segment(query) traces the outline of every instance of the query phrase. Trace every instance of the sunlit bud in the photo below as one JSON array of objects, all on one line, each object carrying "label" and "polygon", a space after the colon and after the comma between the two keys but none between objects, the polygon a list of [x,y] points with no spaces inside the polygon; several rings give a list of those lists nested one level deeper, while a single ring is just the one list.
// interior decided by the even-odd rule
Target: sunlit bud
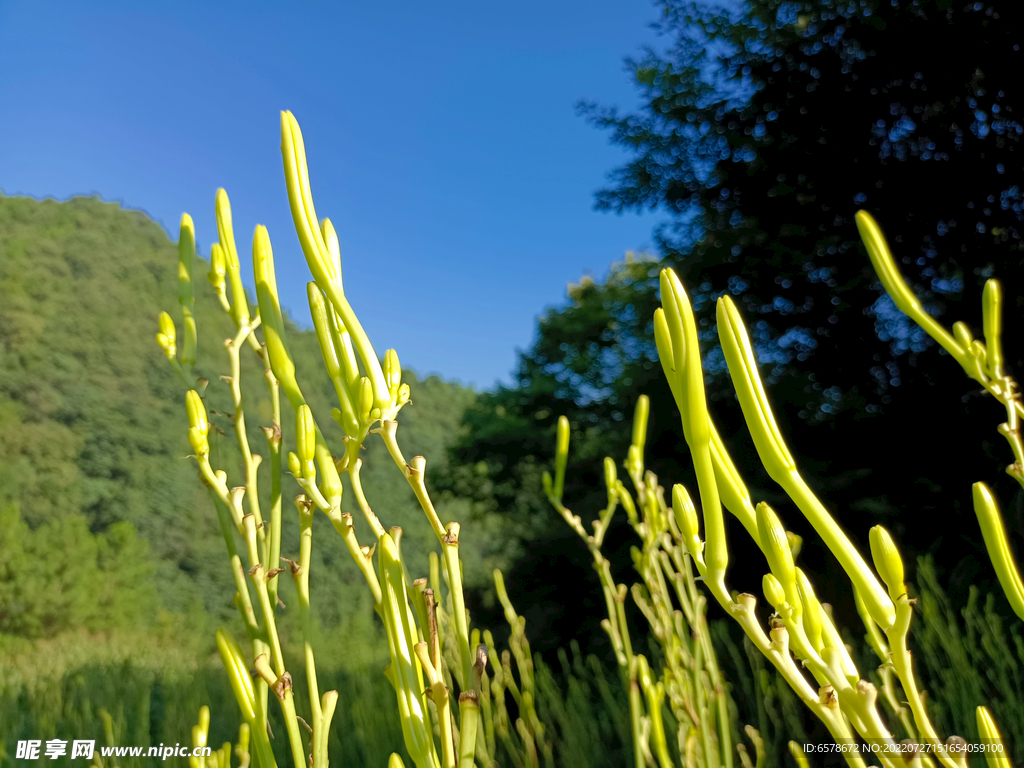
[{"label": "sunlit bud", "polygon": [[179,266],[178,270],[179,286],[179,301],[183,315],[183,336],[182,363],[194,366],[197,344],[197,331],[192,309],[194,303],[192,277],[195,258],[195,243],[194,226],[191,218],[187,213],[182,215],[179,239]]},{"label": "sunlit bud", "polygon": [[558,418],[556,434],[555,472],[554,487],[554,495],[556,499],[561,500],[564,490],[564,483],[570,436],[570,425],[566,416],[562,415]]},{"label": "sunlit bud", "polygon": [[757,504],[756,515],[760,541],[772,573],[778,580],[787,595],[795,597],[796,580],[795,571],[792,555],[785,529],[775,513],[765,502]]},{"label": "sunlit bud", "polygon": [[213,243],[211,247],[211,267],[207,275],[208,280],[218,294],[225,293],[225,277],[226,271],[225,260],[223,250],[219,243]]},{"label": "sunlit bud", "polygon": [[799,768],[809,768],[810,764],[800,744],[795,741],[788,741],[788,747],[791,755]]},{"label": "sunlit bud", "polygon": [[617,473],[614,460],[609,457],[605,457],[604,462],[604,479],[606,487],[611,495],[616,490]]},{"label": "sunlit bud", "polygon": [[388,768],[405,768],[404,762],[403,762],[401,757],[396,753],[392,753],[389,758],[388,763]]},{"label": "sunlit bud", "polygon": [[307,296],[314,328],[328,375],[332,379],[340,378],[341,372],[334,341],[331,334],[327,307],[322,293],[314,281],[307,283]]},{"label": "sunlit bud", "polygon": [[654,325],[656,345],[660,362],[678,406],[681,396],[678,388],[679,384],[679,377],[675,367],[673,344],[666,315],[663,309],[660,307],[655,310],[654,317]]},{"label": "sunlit bud", "polygon": [[953,335],[957,342],[966,349],[969,348],[974,339],[969,327],[964,323],[959,321],[953,324]]},{"label": "sunlit bud", "polygon": [[174,361],[176,353],[176,332],[173,320],[167,312],[161,312],[159,318],[159,331],[156,335],[156,339],[159,345],[169,360]]},{"label": "sunlit bud", "polygon": [[892,600],[897,600],[907,592],[904,583],[904,569],[901,557],[890,535],[881,525],[872,527],[869,533],[870,550],[875,567],[883,581],[887,585]]},{"label": "sunlit bud", "polygon": [[989,711],[983,706],[979,706],[976,711],[976,715],[979,737],[986,746],[985,757],[990,768],[995,768],[1009,763],[1006,755],[1003,751],[1003,744],[1002,737]]},{"label": "sunlit bud", "polygon": [[988,554],[1004,592],[1014,611],[1018,616],[1024,618],[1024,586],[1008,542],[1006,532],[996,499],[985,483],[978,482],[972,486],[973,504],[982,532]]},{"label": "sunlit bud", "polygon": [[208,432],[208,426],[206,410],[201,398],[195,390],[190,390],[186,396],[186,406],[189,422],[189,428],[188,433],[189,441],[197,457],[204,458],[209,454],[209,446],[207,438]]},{"label": "sunlit bud", "polygon": [[287,349],[283,317],[279,303],[271,242],[266,227],[257,225],[254,234],[252,255],[257,297],[265,342],[272,370],[293,406],[302,401],[302,396],[295,377],[295,367]]},{"label": "sunlit bud", "polygon": [[326,247],[330,256],[330,260],[328,265],[332,272],[332,277],[339,287],[342,287],[341,257],[339,241],[334,227],[329,218],[325,218],[321,223],[321,230]]},{"label": "sunlit bud", "polygon": [[778,579],[769,573],[764,575],[762,583],[763,592],[768,602],[777,610],[787,602],[785,592]]},{"label": "sunlit bud", "polygon": [[411,390],[409,384],[405,383],[402,383],[399,388],[398,392],[397,403],[400,406],[410,402],[411,396]]},{"label": "sunlit bud", "polygon": [[983,324],[987,356],[988,370],[991,377],[998,379],[1002,377],[1002,370],[1003,360],[1001,339],[1002,321],[1002,296],[1001,285],[998,280],[990,279],[986,281],[983,293]]},{"label": "sunlit bud", "polygon": [[293,452],[288,452],[287,463],[289,471],[294,476],[297,478],[303,478],[302,469],[302,464],[297,454]]},{"label": "sunlit bud", "polygon": [[248,323],[250,318],[248,305],[240,273],[239,258],[233,231],[231,208],[226,191],[222,188],[217,190],[216,197],[216,215],[218,227],[219,240],[224,251],[226,273],[231,289],[231,314],[237,326]]},{"label": "sunlit bud", "polygon": [[699,558],[702,550],[702,545],[699,535],[699,527],[697,515],[693,502],[686,488],[680,484],[675,484],[672,491],[673,513],[683,538],[683,542],[688,552],[695,560]]},{"label": "sunlit bud", "polygon": [[796,574],[797,591],[803,607],[802,620],[804,631],[813,649],[820,652],[822,645],[822,626],[820,613],[821,609],[812,587],[805,573],[801,569],[795,568]]},{"label": "sunlit bud", "polygon": [[638,399],[634,413],[632,436],[632,445],[637,447],[642,454],[645,444],[648,426],[649,408],[649,398],[645,395],[641,395]]},{"label": "sunlit bud", "polygon": [[315,470],[313,465],[316,443],[316,429],[311,409],[303,403],[296,411],[296,444],[298,456],[302,464],[303,476],[309,478],[315,476]]},{"label": "sunlit bud", "polygon": [[383,371],[386,384],[393,401],[397,401],[398,393],[401,383],[401,368],[397,352],[393,349],[386,350],[383,366]]},{"label": "sunlit bud", "polygon": [[359,388],[358,413],[363,420],[369,420],[371,416],[374,402],[372,385],[370,381],[367,377],[361,377]]},{"label": "sunlit bud", "polygon": [[625,488],[620,480],[616,485],[619,499],[624,509],[631,524],[636,525],[638,518],[634,502],[631,496]]}]

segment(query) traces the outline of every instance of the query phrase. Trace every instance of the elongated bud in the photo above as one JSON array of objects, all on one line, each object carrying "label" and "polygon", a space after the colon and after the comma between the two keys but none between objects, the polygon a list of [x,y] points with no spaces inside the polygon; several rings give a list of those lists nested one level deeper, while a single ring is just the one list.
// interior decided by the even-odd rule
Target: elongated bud
[{"label": "elongated bud", "polygon": [[197,456],[202,459],[209,455],[208,432],[208,425],[206,409],[199,394],[194,390],[190,390],[186,396],[186,407],[189,423],[188,437],[191,445]]},{"label": "elongated bud", "polygon": [[315,331],[327,372],[332,379],[340,379],[341,371],[336,349],[331,334],[327,308],[322,293],[314,281],[307,283],[307,296]]},{"label": "elongated bud", "polygon": [[964,349],[968,349],[970,347],[974,340],[973,336],[969,328],[965,323],[959,321],[953,324],[953,332],[954,338]]},{"label": "elongated bud", "polygon": [[988,279],[983,290],[983,324],[987,356],[987,364],[989,375],[996,380],[1002,378],[1003,357],[1001,340],[1002,324],[1002,296],[1001,285],[997,279]]},{"label": "elongated bud", "polygon": [[961,363],[967,350],[926,312],[920,302],[905,281],[896,264],[879,225],[866,211],[860,210],[855,217],[857,226],[871,261],[886,291],[898,308],[914,320],[948,352]]},{"label": "elongated bud", "polygon": [[645,395],[641,395],[638,399],[635,407],[632,434],[632,446],[636,446],[642,455],[645,445],[648,425],[649,409],[649,398]]},{"label": "elongated bud", "polygon": [[161,312],[158,319],[159,325],[159,330],[156,336],[157,342],[168,359],[174,361],[176,357],[176,332],[173,320],[167,312]]},{"label": "elongated bud", "polygon": [[183,315],[183,333],[184,337],[181,363],[188,365],[195,365],[197,341],[197,331],[192,309],[194,301],[192,279],[195,256],[195,243],[194,226],[191,218],[186,212],[181,219],[179,241],[179,265],[178,269],[179,287],[179,301]]},{"label": "elongated bud", "polygon": [[760,541],[772,573],[783,587],[791,602],[795,602],[796,592],[796,580],[794,562],[785,529],[775,513],[766,503],[762,502],[756,506],[756,516]]},{"label": "elongated bud", "polygon": [[255,695],[247,665],[239,645],[227,630],[221,628],[216,631],[216,641],[220,655],[238,704],[245,719],[251,724],[256,720],[256,709]]},{"label": "elongated bud", "polygon": [[603,466],[604,470],[604,480],[608,495],[608,501],[609,507],[613,503],[617,496],[617,472],[614,460],[609,457],[605,457]]},{"label": "elongated bud", "polygon": [[226,294],[225,281],[226,269],[224,253],[222,248],[218,242],[211,245],[211,267],[207,275],[208,280],[218,294]]},{"label": "elongated bud", "polygon": [[985,755],[987,764],[992,768],[1009,764],[1008,756],[1005,752],[1002,737],[989,711],[983,706],[978,706],[976,712],[976,717],[979,736],[986,748]]},{"label": "elongated bud", "polygon": [[685,486],[676,483],[672,489],[673,511],[676,521],[683,538],[683,542],[689,554],[696,560],[700,559],[702,550],[702,543],[699,536],[699,527],[697,513],[692,500]]},{"label": "elongated bud", "polygon": [[558,418],[556,433],[555,471],[554,486],[554,498],[560,502],[564,492],[564,485],[570,437],[570,425],[566,416],[562,415]]},{"label": "elongated bud", "polygon": [[293,407],[297,407],[303,400],[295,375],[295,367],[287,349],[283,317],[279,303],[271,242],[266,227],[261,225],[256,227],[253,240],[253,264],[257,297],[265,342],[272,370]]},{"label": "elongated bud", "polygon": [[888,531],[879,525],[872,528],[869,533],[869,539],[872,558],[876,568],[883,581],[887,585],[891,599],[896,600],[907,593],[904,581],[904,567],[898,551]]},{"label": "elongated bud", "polygon": [[372,385],[370,381],[367,377],[361,377],[359,384],[358,414],[364,422],[371,421],[372,412],[374,404],[374,397]]},{"label": "elongated bud", "polygon": [[392,753],[389,758],[388,764],[388,768],[405,768],[404,762],[403,762],[401,757],[396,753]]},{"label": "elongated bud", "polygon": [[1003,522],[996,499],[985,483],[977,482],[972,487],[973,502],[988,553],[1004,592],[1014,611],[1018,616],[1024,619],[1024,587],[1014,558],[1010,548]]},{"label": "elongated bud", "polygon": [[331,272],[331,276],[340,289],[343,287],[342,283],[341,260],[340,246],[336,231],[332,223],[329,218],[325,218],[321,223],[321,229],[326,248],[330,256],[328,264]]},{"label": "elongated bud", "polygon": [[401,383],[401,367],[397,352],[393,349],[386,350],[383,368],[384,377],[389,392],[392,398],[393,402],[397,402],[399,390]]},{"label": "elongated bud", "polygon": [[814,651],[820,652],[822,648],[822,622],[820,614],[821,610],[820,604],[806,575],[800,568],[796,568],[796,581],[798,594],[803,607],[802,614],[802,622],[805,633]]},{"label": "elongated bud", "polygon": [[287,458],[287,464],[289,472],[298,479],[304,477],[302,470],[302,463],[298,455],[293,452],[289,452]]},{"label": "elongated bud", "polygon": [[316,444],[316,429],[311,409],[303,403],[296,411],[296,451],[302,465],[303,478],[311,479],[315,477],[314,461]]},{"label": "elongated bud", "polygon": [[224,252],[226,274],[230,284],[232,297],[231,315],[237,326],[241,326],[248,323],[250,318],[248,304],[241,278],[239,258],[234,236],[231,211],[228,195],[223,188],[216,190],[216,211],[219,239]]},{"label": "elongated bud", "polygon": [[764,575],[762,583],[763,592],[768,602],[778,611],[787,601],[785,592],[783,587],[775,577],[770,573]]}]

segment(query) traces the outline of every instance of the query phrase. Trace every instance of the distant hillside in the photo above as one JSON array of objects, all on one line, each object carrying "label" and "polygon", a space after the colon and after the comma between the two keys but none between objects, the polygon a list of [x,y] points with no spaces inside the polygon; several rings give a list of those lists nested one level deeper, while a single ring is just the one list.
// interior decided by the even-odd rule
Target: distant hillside
[{"label": "distant hillside", "polygon": [[[0,196],[0,553],[0,633],[35,636],[83,626],[92,629],[156,621],[160,610],[190,615],[190,623],[233,618],[233,588],[213,507],[197,479],[186,436],[183,389],[154,340],[159,310],[167,309],[181,325],[176,303],[176,245],[146,216],[97,199],[77,198],[63,203]],[[402,412],[400,437],[408,455],[426,454],[429,472],[443,466],[446,446],[456,437],[464,410],[474,393],[434,377],[420,383],[408,372],[413,402]],[[355,623],[369,628],[368,596],[337,534],[321,517],[314,542],[314,604],[324,628]],[[421,558],[425,575],[425,545],[436,543],[411,493],[373,435],[365,453],[367,496],[385,524],[406,527],[410,564]],[[211,381],[206,398],[214,410],[230,411],[228,390],[218,377],[227,372],[227,358],[219,342],[233,330],[204,277],[207,265],[196,268],[196,311],[200,340],[197,371]],[[302,384],[330,440],[341,441],[329,414],[334,398],[312,333],[293,330],[289,338]],[[242,378],[253,451],[262,452],[263,437],[253,426],[266,425],[270,409],[255,356],[246,355]],[[218,419],[227,434],[213,448],[226,458],[232,486],[241,483],[230,426]],[[480,581],[486,571],[483,556],[467,550],[467,577]],[[286,503],[284,555],[290,553],[297,535],[291,505]],[[450,500],[441,517],[463,519],[469,505]],[[285,405],[285,440],[291,440],[293,414]],[[286,500],[299,490],[285,477]],[[247,253],[243,233],[237,233],[240,252]],[[281,594],[287,604],[290,587]]]}]

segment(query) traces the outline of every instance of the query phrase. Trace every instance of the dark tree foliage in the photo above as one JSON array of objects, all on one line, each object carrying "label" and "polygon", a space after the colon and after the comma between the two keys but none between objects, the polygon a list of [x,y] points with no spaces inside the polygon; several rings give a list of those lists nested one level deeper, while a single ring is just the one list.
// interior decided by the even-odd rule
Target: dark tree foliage
[{"label": "dark tree foliage", "polygon": [[[908,278],[928,308],[948,325],[962,319],[980,332],[980,293],[985,278],[1000,276],[1007,293],[1006,350],[1011,369],[1020,373],[1022,292],[1021,225],[1024,209],[1021,176],[1020,10],[1014,3],[768,2],[761,0],[715,7],[663,1],[661,27],[670,47],[629,63],[645,106],[637,115],[585,104],[582,111],[634,155],[597,197],[599,207],[617,211],[655,207],[673,216],[657,234],[662,264],[678,269],[698,314],[714,415],[758,499],[774,502],[789,527],[813,541],[814,533],[761,470],[742,423],[716,339],[715,300],[726,292],[738,301],[750,329],[773,402],[806,475],[866,554],[868,526],[880,522],[890,527],[909,553],[938,552],[957,600],[970,581],[994,584],[970,505],[970,482],[994,482],[1007,507],[1011,527],[1020,528],[1021,499],[1001,470],[1012,458],[994,428],[1005,418],[945,354],[895,310],[878,285],[853,223],[856,210],[867,209],[879,219]],[[614,267],[605,283],[586,282],[571,289],[568,303],[543,315],[533,347],[522,355],[515,385],[484,396],[471,414],[472,434],[456,455],[478,466],[463,482],[519,515],[528,510],[551,525],[535,549],[566,564],[565,581],[540,583],[537,559],[522,564],[523,581],[575,599],[581,587],[567,583],[589,568],[580,544],[564,533],[543,500],[537,474],[552,458],[554,421],[564,412],[575,427],[567,503],[585,517],[602,506],[599,458],[624,456],[632,407],[641,391],[652,396],[651,463],[665,484],[693,481],[675,410],[655,359],[650,321],[658,296],[657,266],[641,261]],[[842,600],[844,581],[827,553],[812,546],[801,556],[809,571],[818,572],[825,600]],[[735,525],[733,586],[756,589],[764,568],[760,558],[746,558]],[[630,558],[622,546],[616,577],[632,581]],[[589,577],[588,605],[600,613],[595,577]],[[553,626],[556,636],[575,623]]]}]

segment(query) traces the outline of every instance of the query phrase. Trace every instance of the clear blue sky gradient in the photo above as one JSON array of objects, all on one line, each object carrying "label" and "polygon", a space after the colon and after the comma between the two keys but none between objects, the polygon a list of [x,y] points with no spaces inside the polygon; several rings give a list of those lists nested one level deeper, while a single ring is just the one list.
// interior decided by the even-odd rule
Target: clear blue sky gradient
[{"label": "clear blue sky gradient", "polygon": [[468,2],[218,3],[0,2],[0,188],[8,195],[63,198],[90,193],[148,213],[176,239],[181,212],[193,215],[202,256],[216,238],[214,194],[223,185],[230,195],[244,275],[251,287],[251,236],[256,223],[267,224],[274,245],[282,303],[300,325],[310,325],[304,290],[308,274],[288,212],[280,152],[279,110],[292,109],[303,129],[318,216],[332,218],[340,236],[346,290],[379,354],[394,346],[406,366],[484,388],[509,379],[518,350],[530,346],[538,313],[564,300],[566,284],[588,274],[599,277],[628,250],[649,249],[659,216],[594,212],[593,194],[628,156],[574,112],[580,98],[633,109],[638,97],[622,60],[662,41],[650,27],[658,12],[647,0],[495,3]]}]

